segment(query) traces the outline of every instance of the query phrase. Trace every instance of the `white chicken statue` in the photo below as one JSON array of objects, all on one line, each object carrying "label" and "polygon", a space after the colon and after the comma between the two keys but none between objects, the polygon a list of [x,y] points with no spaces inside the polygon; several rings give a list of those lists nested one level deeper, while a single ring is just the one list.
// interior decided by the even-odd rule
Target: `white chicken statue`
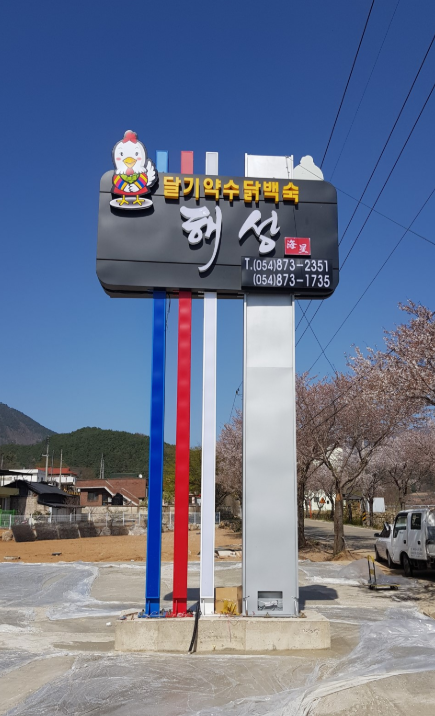
[{"label": "white chicken statue", "polygon": [[121,141],[116,144],[113,150],[112,155],[115,171],[112,181],[113,185],[112,190],[113,194],[121,195],[121,198],[112,201],[111,205],[121,208],[146,208],[152,205],[152,201],[141,197],[149,192],[150,187],[156,182],[158,176],[154,163],[147,156],[147,152],[143,143],[139,141],[135,132],[128,130]]}]

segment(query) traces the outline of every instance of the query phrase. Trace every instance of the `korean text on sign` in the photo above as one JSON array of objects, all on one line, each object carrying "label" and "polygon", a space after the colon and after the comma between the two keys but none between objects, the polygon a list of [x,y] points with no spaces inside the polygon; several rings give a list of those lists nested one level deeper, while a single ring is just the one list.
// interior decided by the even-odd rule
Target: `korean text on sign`
[{"label": "korean text on sign", "polygon": [[[202,180],[202,186],[205,197],[213,197],[217,203],[221,197],[233,203],[234,198],[242,198],[245,203],[259,202],[261,197],[267,200],[271,200],[277,204],[280,200],[292,202],[297,205],[299,201],[299,188],[290,182],[280,190],[279,181],[261,181],[245,180],[242,187],[231,179],[222,186],[222,180],[208,177]],[[197,177],[163,176],[164,197],[168,199],[179,199],[180,195],[187,196],[194,196],[197,202],[200,198],[200,186],[201,180]]]}]

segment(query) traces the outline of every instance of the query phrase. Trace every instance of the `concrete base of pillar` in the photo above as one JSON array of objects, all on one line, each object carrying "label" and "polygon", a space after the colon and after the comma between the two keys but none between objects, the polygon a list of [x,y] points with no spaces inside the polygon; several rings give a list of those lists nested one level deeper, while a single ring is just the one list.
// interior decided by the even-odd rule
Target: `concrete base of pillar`
[{"label": "concrete base of pillar", "polygon": [[[228,652],[245,653],[284,652],[298,650],[327,649],[331,647],[330,624],[326,618],[314,611],[306,611],[304,618],[262,617],[230,617],[221,615],[201,617],[199,621],[196,649],[198,653]],[[115,649],[124,652],[172,652],[187,653],[194,629],[194,618],[158,618],[140,619],[136,618],[116,622],[115,635]]]}]

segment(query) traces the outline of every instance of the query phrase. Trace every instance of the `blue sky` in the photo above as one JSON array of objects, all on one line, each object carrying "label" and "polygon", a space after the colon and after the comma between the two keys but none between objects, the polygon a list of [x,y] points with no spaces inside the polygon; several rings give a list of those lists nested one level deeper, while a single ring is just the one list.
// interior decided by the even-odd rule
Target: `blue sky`
[{"label": "blue sky", "polygon": [[[153,158],[156,148],[170,150],[170,170],[179,171],[180,150],[195,151],[195,172],[204,171],[205,151],[219,151],[220,174],[243,176],[244,153],[300,156],[311,154],[318,165],[322,159],[370,5],[369,0],[248,1],[137,3],[129,5],[107,0],[68,3],[20,1],[3,3],[0,48],[2,72],[1,155],[1,306],[0,399],[56,431],[70,431],[86,425],[148,433],[149,421],[151,302],[146,300],[112,300],[103,293],[95,274],[99,178],[111,165],[111,149],[127,129],[136,130]],[[323,168],[326,177],[338,187],[340,236],[356,205],[343,191],[359,199],[435,31],[434,0],[376,0],[361,50]],[[435,309],[434,278],[435,246],[409,233],[325,352],[336,370],[342,370],[352,346],[382,345],[382,331],[403,320],[397,302],[411,299]],[[345,265],[336,294],[325,302],[312,324],[321,345],[326,345],[404,231],[399,226],[373,212]],[[435,93],[429,101],[376,209],[408,227],[434,186]],[[228,420],[242,375],[242,302],[220,301],[218,320],[218,429]],[[432,86],[435,65],[434,45],[363,201],[372,206]],[[192,445],[201,439],[202,304],[193,302]],[[175,440],[177,301],[172,301],[168,326],[166,440]],[[297,345],[297,370],[308,370],[321,352],[310,328]],[[412,228],[434,242],[434,196]],[[342,260],[355,238],[369,210],[361,205],[341,245]],[[332,370],[323,356],[312,371],[323,376]],[[307,323],[303,318],[296,334],[300,337]],[[306,315],[311,316],[318,306],[313,302]]]}]

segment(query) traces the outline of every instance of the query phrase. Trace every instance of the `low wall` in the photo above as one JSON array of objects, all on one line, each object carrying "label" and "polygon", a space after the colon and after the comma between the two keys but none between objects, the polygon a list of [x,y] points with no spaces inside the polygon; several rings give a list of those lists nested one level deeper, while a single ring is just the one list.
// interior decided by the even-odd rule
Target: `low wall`
[{"label": "low wall", "polygon": [[[283,652],[299,650],[312,650],[327,649],[331,647],[330,624],[325,617],[312,610],[306,610],[303,618],[263,617],[243,617],[213,616],[200,618],[198,625],[198,636],[195,650],[199,653],[231,652],[246,653]],[[193,632],[194,618],[137,618],[116,621],[115,630],[115,650],[126,652],[170,652],[187,653]]]}]

